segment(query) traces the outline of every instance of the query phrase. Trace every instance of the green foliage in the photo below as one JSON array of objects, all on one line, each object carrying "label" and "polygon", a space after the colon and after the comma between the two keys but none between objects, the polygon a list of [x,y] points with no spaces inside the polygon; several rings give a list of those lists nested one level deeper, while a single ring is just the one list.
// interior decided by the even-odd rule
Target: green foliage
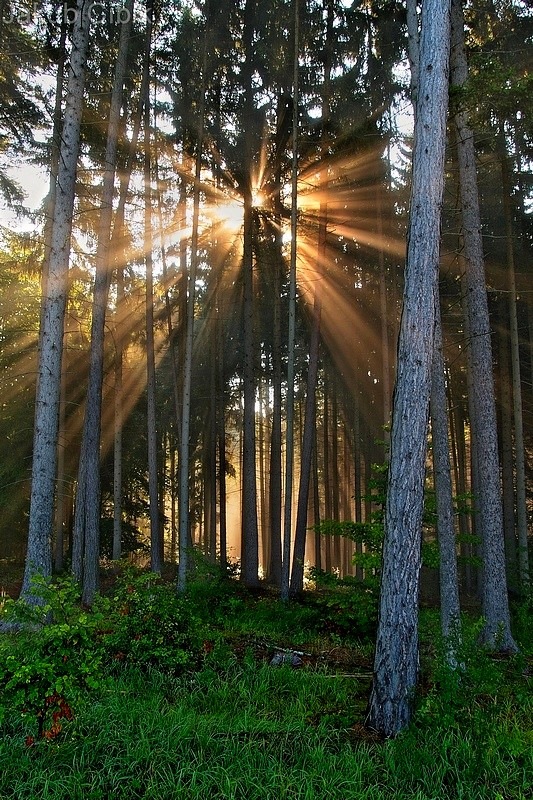
[{"label": "green foliage", "polygon": [[378,601],[377,582],[360,580],[350,576],[340,579],[334,575],[312,567],[310,571],[310,577],[317,587],[317,591],[308,595],[307,602],[318,612],[317,629],[332,635],[350,639],[357,639],[370,637],[376,632]]},{"label": "green foliage", "polygon": [[177,674],[198,659],[201,645],[199,620],[190,601],[176,595],[174,587],[163,583],[159,576],[129,569],[119,579],[112,601],[113,615],[110,619],[110,631],[105,638],[106,649],[116,664],[121,662],[142,667],[155,667],[170,674]]},{"label": "green foliage", "polygon": [[63,579],[53,582],[38,577],[34,582],[33,590],[43,601],[43,605],[33,606],[22,600],[5,602],[3,613],[4,619],[21,623],[22,631],[14,638],[11,650],[4,652],[0,662],[0,721],[8,720],[14,715],[28,716],[37,722],[38,737],[54,738],[61,730],[60,719],[71,719],[74,707],[85,692],[99,687],[102,679],[103,650],[97,634],[102,622],[102,610],[86,611],[79,606],[80,596],[76,584],[70,579]]},{"label": "green foliage", "polygon": [[520,654],[509,658],[495,656],[493,652],[480,644],[480,637],[485,623],[483,619],[473,621],[463,618],[461,632],[447,641],[443,641],[436,617],[433,626],[424,634],[437,650],[430,663],[431,690],[421,698],[417,716],[418,724],[424,725],[438,722],[445,725],[460,724],[475,717],[476,713],[508,694],[511,686],[514,697],[526,669],[524,656]]}]

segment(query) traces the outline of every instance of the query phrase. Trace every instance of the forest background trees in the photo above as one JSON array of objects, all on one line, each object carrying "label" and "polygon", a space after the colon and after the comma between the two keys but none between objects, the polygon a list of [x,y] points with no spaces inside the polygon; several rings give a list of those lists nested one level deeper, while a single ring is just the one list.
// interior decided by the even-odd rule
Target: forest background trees
[{"label": "forest background trees", "polygon": [[[180,586],[186,583],[186,555],[192,543],[214,561],[240,560],[243,580],[253,586],[260,577],[281,585],[283,531],[300,531],[290,574],[292,592],[302,589],[304,563],[341,574],[365,574],[365,545],[318,530],[323,521],[372,523],[382,503],[371,483],[387,461],[392,392],[402,297],[412,149],[411,43],[415,34],[404,4],[392,0],[273,2],[90,3],[44,2],[34,9],[8,0],[2,3],[0,81],[2,188],[7,206],[23,211],[10,166],[44,165],[52,175],[49,201],[34,213],[31,233],[16,223],[2,227],[0,360],[2,365],[1,558],[24,558],[30,526],[28,575],[71,560],[89,601],[97,588],[98,556],[116,557],[140,546],[156,572],[181,554]],[[528,585],[528,521],[531,517],[533,314],[531,287],[531,12],[523,3],[478,0],[464,4],[468,76],[457,66],[452,76],[439,279],[454,520],[462,590],[473,595],[485,586],[481,561],[487,562],[483,509],[501,492],[507,580],[515,592]],[[477,175],[489,329],[473,328],[467,227],[460,151],[467,123]],[[492,343],[498,467],[490,491],[483,471],[487,417],[477,398],[480,382],[473,351],[481,340]],[[50,297],[58,248],[63,248],[58,288],[65,302],[61,348],[54,339],[53,401],[42,370],[47,338],[42,339],[38,382],[38,330],[50,314],[39,295]],[[58,436],[49,440],[46,486],[30,511],[31,462],[39,453],[31,421],[45,403]],[[423,535],[426,544],[436,540],[435,482],[428,454]],[[90,459],[100,452],[99,474],[84,523],[77,526]],[[75,107],[79,109],[79,136],[70,165],[64,155]],[[92,423],[92,457],[87,449],[89,416],[102,403]],[[436,574],[423,571],[424,590],[433,591]],[[287,470],[287,443],[294,441],[294,470]],[[75,88],[77,52],[86,80]],[[294,343],[288,349],[291,307],[294,311]],[[78,40],[84,31],[89,35],[86,60]],[[291,295],[291,263],[295,270],[295,299]]]}]

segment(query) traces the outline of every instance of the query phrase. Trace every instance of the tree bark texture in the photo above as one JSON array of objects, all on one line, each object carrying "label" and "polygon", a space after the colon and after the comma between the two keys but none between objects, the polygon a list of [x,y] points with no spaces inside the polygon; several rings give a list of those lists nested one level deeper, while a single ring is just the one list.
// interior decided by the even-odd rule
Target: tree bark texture
[{"label": "tree bark texture", "polygon": [[[491,336],[486,287],[473,131],[469,126],[466,113],[458,102],[453,115],[456,133],[466,275],[466,297],[469,331],[469,355],[472,378],[472,432],[477,441],[477,466],[476,507],[480,522],[482,566],[482,612],[486,622],[482,637],[484,643],[498,650],[513,651],[517,649],[511,633],[506,580],[502,506],[492,359]],[[464,24],[461,0],[452,0],[451,86],[458,90],[464,86],[468,77],[468,69],[464,39]]]},{"label": "tree bark texture", "polygon": [[448,96],[450,4],[447,0],[422,0],[418,93],[416,107],[411,200],[403,308],[399,338],[397,376],[394,398],[391,438],[391,457],[388,477],[381,591],[374,671],[374,680],[369,709],[369,724],[387,736],[394,736],[407,725],[411,717],[412,697],[417,682],[418,664],[418,608],[421,532],[435,318],[438,284],[440,230]]},{"label": "tree bark texture", "polygon": [[452,638],[459,633],[460,609],[454,515],[448,428],[446,391],[444,367],[442,331],[439,305],[437,303],[430,407],[432,435],[434,476],[436,496],[437,526],[440,560],[440,583],[441,627],[444,639],[448,640],[447,654],[451,664],[455,664]]},{"label": "tree bark texture", "polygon": [[49,577],[52,568],[51,539],[54,515],[54,503],[61,380],[64,320],[68,289],[68,273],[73,212],[87,51],[89,42],[90,10],[92,3],[85,0],[78,0],[73,34],[64,122],[62,134],[47,283],[41,323],[38,377],[36,398],[28,545],[22,591],[23,596],[28,597],[32,578],[37,572]]}]

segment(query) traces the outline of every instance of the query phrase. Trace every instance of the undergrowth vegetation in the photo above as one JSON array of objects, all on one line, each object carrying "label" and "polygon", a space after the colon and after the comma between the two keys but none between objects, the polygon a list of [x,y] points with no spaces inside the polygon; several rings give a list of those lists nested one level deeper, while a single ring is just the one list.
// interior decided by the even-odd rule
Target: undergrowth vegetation
[{"label": "undergrowth vegetation", "polygon": [[284,605],[268,590],[251,593],[215,572],[199,576],[184,599],[176,597],[173,586],[150,574],[128,570],[90,610],[80,607],[77,587],[67,579],[35,586],[43,605],[26,606],[8,600],[2,617],[25,623],[21,631],[0,636],[0,799],[5,800],[102,800],[128,798],[203,800],[210,798],[253,800],[280,798],[358,800],[460,800],[523,800],[531,794],[533,769],[532,700],[530,680],[531,613],[525,604],[515,609],[516,635],[524,648],[518,657],[499,660],[477,646],[478,622],[465,618],[463,641],[455,648],[459,669],[449,669],[439,634],[438,612],[426,610],[422,616],[422,673],[414,720],[409,729],[395,740],[384,742],[364,725],[370,686],[375,609],[362,593],[335,581]]}]

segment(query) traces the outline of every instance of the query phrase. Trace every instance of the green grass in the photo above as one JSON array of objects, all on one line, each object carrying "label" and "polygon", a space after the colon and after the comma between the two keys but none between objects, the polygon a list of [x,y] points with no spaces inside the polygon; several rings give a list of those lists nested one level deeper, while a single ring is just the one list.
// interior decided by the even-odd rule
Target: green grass
[{"label": "green grass", "polygon": [[[18,714],[7,716],[0,732],[0,800],[172,800],[271,800],[514,800],[531,797],[533,769],[533,701],[524,657],[500,662],[477,650],[467,635],[464,651],[467,670],[461,681],[445,673],[433,654],[435,614],[424,614],[424,676],[412,726],[396,740],[383,742],[365,732],[363,725],[370,681],[365,667],[370,646],[343,645],[343,654],[353,656],[344,666],[332,657],[339,639],[316,638],[304,625],[312,621],[309,610],[297,606],[288,608],[268,597],[247,598],[240,595],[224,604],[216,630],[206,630],[206,640],[214,639],[215,645],[198,667],[176,676],[120,665],[102,679],[97,689],[78,698],[74,717],[56,738],[26,746],[26,736],[35,736],[35,718]],[[270,667],[264,642],[286,646],[306,643],[314,652],[304,668]],[[0,658],[12,646],[10,637],[0,637]]]},{"label": "green grass", "polygon": [[397,798],[472,800],[507,798],[525,800],[533,771],[531,733],[525,729],[531,709],[517,708],[510,699],[502,707],[472,709],[469,717],[444,729],[424,718],[397,740],[384,743],[357,740],[353,723],[361,719],[362,705],[357,679],[313,671],[255,665],[250,661],[217,673],[211,668],[174,680],[152,671],[145,674],[130,669],[111,679],[97,697],[90,697],[58,739],[28,748],[23,741],[28,730],[18,721],[0,740],[0,797],[4,800],[102,800],[106,798],[196,799],[335,798],[341,800]]}]

